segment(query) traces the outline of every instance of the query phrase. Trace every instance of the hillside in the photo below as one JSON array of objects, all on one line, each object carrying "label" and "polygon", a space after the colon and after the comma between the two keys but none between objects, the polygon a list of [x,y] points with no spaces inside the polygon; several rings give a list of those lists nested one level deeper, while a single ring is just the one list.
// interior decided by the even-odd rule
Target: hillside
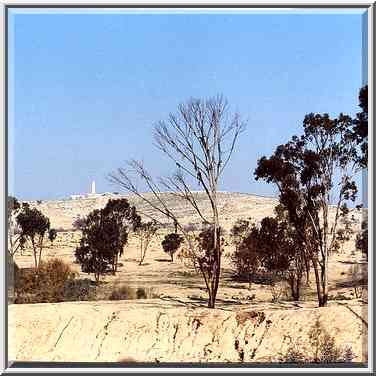
[{"label": "hillside", "polygon": [[[235,349],[234,341],[238,340],[244,353],[244,361],[277,361],[279,356],[286,351],[290,337],[307,345],[307,332],[319,316],[323,325],[341,346],[350,346],[356,355],[355,361],[365,361],[367,357],[367,289],[361,299],[356,299],[354,292],[354,270],[358,276],[366,276],[368,263],[360,253],[355,251],[354,238],[347,242],[339,253],[331,256],[329,262],[329,307],[317,309],[314,275],[312,270],[309,284],[302,287],[302,302],[291,303],[287,286],[281,286],[279,299],[275,300],[275,289],[268,284],[256,282],[249,286],[248,282],[236,277],[231,256],[234,249],[230,242],[224,246],[220,282],[215,310],[206,310],[207,294],[202,277],[179,256],[172,263],[161,247],[164,235],[172,229],[161,228],[151,243],[143,265],[139,265],[139,241],[132,234],[121,258],[117,275],[106,274],[96,289],[95,301],[34,304],[13,304],[9,306],[10,358],[15,360],[64,361],[117,361],[126,358],[136,361],[179,362],[183,361],[240,362],[239,350]],[[80,270],[80,266],[75,263],[74,252],[80,240],[81,231],[72,231],[72,222],[78,215],[85,216],[93,209],[103,207],[109,198],[120,196],[114,195],[86,199],[34,202],[30,202],[50,218],[52,227],[59,229],[58,235],[52,246],[47,240],[42,255],[43,260],[58,258],[68,263],[80,279],[93,278]],[[228,231],[236,219],[250,217],[257,221],[272,214],[278,200],[248,194],[220,192],[219,196],[221,224]],[[170,207],[175,211],[183,224],[200,223],[199,218],[189,206],[171,194],[163,193]],[[28,248],[15,256],[16,264],[23,269],[33,266],[32,250]],[[137,209],[150,215],[158,215],[134,196],[126,196]],[[124,286],[128,292],[128,300],[110,301],[111,294]],[[204,193],[195,193],[200,207],[207,216],[211,212]],[[256,329],[253,311],[266,317]],[[355,230],[360,226],[360,213],[356,213],[357,222]],[[159,220],[166,222],[165,218],[158,216]],[[265,326],[270,319],[270,327]]]}]

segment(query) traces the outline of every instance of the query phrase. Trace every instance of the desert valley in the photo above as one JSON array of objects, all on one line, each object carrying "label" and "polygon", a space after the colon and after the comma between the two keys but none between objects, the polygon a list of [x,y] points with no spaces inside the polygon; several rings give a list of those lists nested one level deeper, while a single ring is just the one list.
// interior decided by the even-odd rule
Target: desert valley
[{"label": "desert valley", "polygon": [[[77,273],[75,280],[85,280],[90,293],[81,301],[65,301],[57,303],[9,304],[9,359],[16,361],[95,362],[120,362],[124,364],[142,363],[193,362],[241,363],[246,362],[286,362],[294,351],[308,355],[314,353],[314,328],[335,341],[332,347],[347,354],[349,361],[360,363],[368,360],[367,340],[368,322],[367,272],[368,268],[367,258],[355,247],[355,238],[360,229],[362,219],[360,211],[354,211],[355,223],[351,237],[329,259],[329,301],[326,307],[318,307],[313,270],[310,271],[309,283],[303,282],[300,301],[292,301],[285,283],[272,284],[256,278],[250,283],[237,275],[233,260],[234,246],[230,236],[230,231],[236,220],[250,218],[256,222],[267,216],[273,216],[278,199],[240,193],[218,192],[218,208],[224,235],[221,276],[215,309],[207,309],[207,292],[201,275],[180,254],[184,246],[176,252],[173,262],[163,249],[161,243],[166,234],[173,232],[173,225],[134,195],[105,194],[90,198],[29,202],[31,208],[36,208],[49,218],[53,228],[57,230],[57,236],[52,243],[45,237],[42,258],[45,262],[57,258],[63,260]],[[141,212],[144,220],[151,214],[165,224],[159,227],[147,250],[143,263],[139,266],[140,254],[139,240],[132,232],[119,260],[116,274],[106,273],[97,286],[92,274],[83,273],[75,261],[74,252],[80,241],[81,231],[72,227],[75,218],[85,216],[94,209],[104,208],[109,199],[125,198]],[[167,203],[178,214],[180,223],[199,229],[202,222],[194,209],[170,193],[162,193]],[[34,261],[29,243],[23,250],[15,255],[15,262],[20,269],[32,268]],[[195,192],[196,199],[203,213],[211,213],[205,193]]]}]

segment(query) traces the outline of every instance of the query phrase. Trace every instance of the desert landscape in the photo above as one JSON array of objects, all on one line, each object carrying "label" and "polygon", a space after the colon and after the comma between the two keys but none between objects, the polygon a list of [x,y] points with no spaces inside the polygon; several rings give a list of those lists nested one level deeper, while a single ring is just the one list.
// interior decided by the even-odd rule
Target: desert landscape
[{"label": "desert landscape", "polygon": [[[280,362],[292,346],[297,346],[304,352],[310,353],[309,332],[317,321],[334,338],[337,346],[351,348],[354,362],[367,362],[367,311],[367,288],[362,289],[362,295],[355,291],[362,284],[367,273],[367,260],[355,247],[355,233],[360,230],[361,212],[355,212],[357,227],[352,237],[344,245],[342,250],[330,257],[329,288],[329,302],[327,307],[317,308],[316,293],[312,275],[309,286],[304,285],[301,300],[295,303],[281,287],[280,296],[274,297],[270,284],[253,282],[249,288],[248,282],[237,279],[231,256],[234,250],[228,234],[236,219],[252,217],[256,222],[272,214],[278,199],[239,193],[219,192],[218,199],[223,227],[226,231],[227,244],[224,248],[220,285],[215,309],[208,309],[205,285],[199,274],[177,255],[172,263],[160,244],[164,235],[173,230],[172,224],[167,222],[165,227],[158,230],[148,249],[143,265],[139,265],[140,252],[137,238],[131,235],[120,259],[117,275],[106,274],[89,301],[9,305],[9,358],[15,361],[126,362]],[[76,217],[87,215],[91,210],[104,207],[110,198],[126,198],[141,211],[151,215],[148,208],[138,197],[103,194],[94,198],[70,199],[55,201],[30,202],[31,207],[36,207],[50,219],[52,227],[59,230],[52,246],[47,238],[43,253],[43,260],[58,258],[69,264],[78,275],[78,279],[89,279],[94,283],[93,276],[82,272],[74,257],[74,251],[79,243],[81,232],[71,227]],[[179,220],[186,225],[200,223],[194,210],[168,193],[164,193],[169,204],[179,215]],[[33,264],[32,250],[27,247],[14,257],[19,268],[31,268]],[[125,286],[127,295],[115,301],[110,297],[113,291]],[[204,193],[195,193],[203,211],[210,210]]]},{"label": "desert landscape", "polygon": [[336,368],[369,368],[368,321],[368,250],[368,97],[365,52],[368,8],[314,10],[221,8],[138,8],[73,9],[39,11],[20,9],[9,10],[9,83],[9,143],[6,215],[7,335],[6,367],[65,367],[74,362],[77,366],[112,367],[217,367]]}]

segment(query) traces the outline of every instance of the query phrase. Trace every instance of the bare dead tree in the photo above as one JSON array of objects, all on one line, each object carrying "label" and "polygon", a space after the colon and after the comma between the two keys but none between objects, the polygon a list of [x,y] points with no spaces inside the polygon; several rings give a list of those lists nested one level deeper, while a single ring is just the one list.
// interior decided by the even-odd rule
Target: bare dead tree
[{"label": "bare dead tree", "polygon": [[[158,122],[154,129],[155,146],[172,160],[177,170],[172,176],[162,179],[156,182],[147,171],[142,162],[131,160],[128,164],[128,169],[120,168],[114,173],[110,174],[110,180],[119,187],[138,196],[151,208],[169,218],[182,233],[187,243],[190,256],[194,264],[197,265],[204,279],[209,296],[208,307],[214,308],[219,283],[221,262],[220,220],[218,210],[217,193],[219,182],[224,170],[228,164],[235,147],[236,142],[245,125],[238,114],[230,115],[227,102],[221,95],[207,100],[191,99],[185,104],[179,104],[177,114],[170,114],[167,120]],[[210,224],[213,229],[213,247],[210,268],[206,264],[206,255],[202,253],[183,226],[178,217],[169,207],[166,199],[169,195],[173,195],[189,203],[204,222]],[[205,193],[210,203],[211,212],[208,218],[201,209],[192,188],[193,183],[198,185]],[[152,194],[154,199],[150,199],[146,196],[140,193],[131,177],[133,173],[140,177]],[[163,196],[163,191],[169,191]]]}]

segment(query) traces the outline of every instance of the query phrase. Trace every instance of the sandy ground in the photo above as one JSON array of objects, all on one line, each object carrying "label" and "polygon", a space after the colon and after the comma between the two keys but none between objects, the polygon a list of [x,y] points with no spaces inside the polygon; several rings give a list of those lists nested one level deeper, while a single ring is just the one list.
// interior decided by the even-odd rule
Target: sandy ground
[{"label": "sandy ground", "polygon": [[[357,355],[356,361],[365,361],[367,354],[367,297],[365,292],[362,300],[355,299],[352,270],[357,267],[365,273],[367,269],[367,262],[359,253],[354,251],[354,240],[348,241],[341,253],[331,256],[329,278],[330,296],[343,295],[353,300],[332,301],[327,308],[317,309],[314,280],[313,274],[310,285],[303,288],[303,301],[297,305],[282,297],[282,302],[272,303],[272,294],[269,286],[253,283],[250,290],[248,284],[234,279],[234,269],[231,261],[232,245],[226,246],[223,258],[222,276],[215,310],[205,309],[207,296],[203,279],[177,257],[173,263],[163,251],[161,242],[168,229],[162,229],[151,243],[143,265],[138,265],[139,257],[138,240],[132,235],[121,259],[118,272],[115,276],[107,275],[103,277],[103,283],[98,289],[97,302],[79,302],[52,304],[9,305],[10,358],[15,360],[98,361],[118,361],[123,357],[129,356],[138,361],[239,361],[239,353],[234,348],[234,338],[240,338],[244,343],[245,361],[275,361],[278,353],[285,351],[287,344],[284,336],[306,339],[307,323],[313,324],[315,317],[320,316],[340,345],[350,344]],[[50,218],[52,227],[61,229],[52,247],[47,241],[43,256],[44,260],[57,257],[69,262],[82,278],[94,278],[81,272],[79,265],[75,264],[73,252],[80,239],[80,231],[72,231],[72,221],[80,213],[84,215],[94,208],[104,206],[108,197],[93,199],[43,202],[35,205]],[[251,195],[222,193],[220,209],[223,227],[229,230],[236,219],[251,217],[256,220],[272,214],[276,200]],[[255,342],[246,339],[251,333],[236,321],[237,312],[245,310],[265,312],[273,324],[270,328],[265,328],[265,322],[256,329],[258,338],[266,331],[256,354],[252,356]],[[108,298],[114,288],[124,285],[136,288],[141,287],[153,292],[154,299],[109,302]],[[169,203],[175,205],[185,223],[199,223],[194,213],[175,199]],[[27,249],[15,258],[20,268],[33,266],[31,251]],[[194,337],[186,331],[195,331],[194,318],[202,316],[204,323]],[[62,330],[69,321],[69,327],[57,344],[53,345]],[[158,315],[165,319],[163,334],[156,326],[160,325]],[[131,197],[137,207],[141,207],[140,202]],[[207,204],[203,199],[201,204],[205,211]],[[181,329],[174,333],[176,325]],[[360,224],[360,213],[358,217],[358,229]],[[207,342],[211,344],[208,352]]]}]

